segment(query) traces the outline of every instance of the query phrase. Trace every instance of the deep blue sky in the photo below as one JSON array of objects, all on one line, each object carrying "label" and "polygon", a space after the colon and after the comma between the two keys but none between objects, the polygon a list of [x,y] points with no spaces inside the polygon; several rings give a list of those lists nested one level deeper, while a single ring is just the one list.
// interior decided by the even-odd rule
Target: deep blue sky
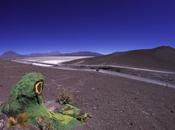
[{"label": "deep blue sky", "polygon": [[39,52],[56,51],[67,52],[83,50],[97,51],[104,53],[109,53],[114,51],[118,51],[142,48],[149,48],[161,45],[170,45],[175,47],[175,0],[46,0],[0,0],[0,53],[9,50],[13,50],[22,53]]}]

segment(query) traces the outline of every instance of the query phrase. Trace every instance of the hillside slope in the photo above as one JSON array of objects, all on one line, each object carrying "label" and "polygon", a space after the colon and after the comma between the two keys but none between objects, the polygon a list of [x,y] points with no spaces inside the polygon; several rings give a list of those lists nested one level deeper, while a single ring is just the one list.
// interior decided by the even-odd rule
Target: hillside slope
[{"label": "hillside slope", "polygon": [[175,70],[175,49],[171,47],[167,46],[163,46],[159,47],[151,49],[147,49],[135,50],[124,52],[118,52],[103,56],[102,56],[91,58],[77,60],[66,63],[67,64],[87,64],[102,65],[100,64],[107,65],[118,65],[134,67],[145,68],[158,69],[171,70]]}]

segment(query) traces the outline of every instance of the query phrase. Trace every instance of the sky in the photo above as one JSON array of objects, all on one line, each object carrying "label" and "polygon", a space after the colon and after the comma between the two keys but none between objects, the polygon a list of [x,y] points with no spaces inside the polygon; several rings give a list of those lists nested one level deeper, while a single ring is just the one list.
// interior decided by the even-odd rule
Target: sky
[{"label": "sky", "polygon": [[58,51],[62,52],[85,51],[94,51],[104,53],[109,53],[117,51],[121,51],[144,48],[151,48],[163,45],[167,45],[175,47],[175,0],[0,0],[0,53],[10,50],[23,54],[37,52],[43,52]]}]

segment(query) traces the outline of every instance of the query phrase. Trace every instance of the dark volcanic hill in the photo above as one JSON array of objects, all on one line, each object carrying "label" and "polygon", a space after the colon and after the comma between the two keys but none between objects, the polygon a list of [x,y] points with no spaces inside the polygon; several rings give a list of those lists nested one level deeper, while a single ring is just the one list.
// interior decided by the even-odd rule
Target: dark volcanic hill
[{"label": "dark volcanic hill", "polygon": [[101,64],[106,65],[118,65],[136,67],[145,68],[160,69],[171,70],[175,70],[175,48],[173,48],[169,46],[162,46],[155,48],[151,49],[147,49],[135,50],[123,52],[118,52],[107,55],[91,58],[77,60],[69,62],[66,63],[73,64],[92,64],[97,65]]},{"label": "dark volcanic hill", "polygon": [[21,58],[25,56],[12,51],[6,51],[8,52],[4,52],[0,57],[1,58],[8,59],[12,59]]}]

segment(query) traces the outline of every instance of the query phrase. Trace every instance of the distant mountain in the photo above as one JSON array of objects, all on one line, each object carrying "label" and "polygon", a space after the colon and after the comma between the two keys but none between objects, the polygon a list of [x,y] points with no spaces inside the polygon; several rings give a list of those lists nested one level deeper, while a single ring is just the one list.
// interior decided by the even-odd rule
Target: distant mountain
[{"label": "distant mountain", "polygon": [[146,49],[134,50],[123,52],[117,52],[107,55],[97,57],[82,59],[67,62],[67,64],[90,64],[99,65],[103,64],[104,65],[118,65],[127,66],[144,68],[161,69],[175,70],[175,48],[168,46],[161,46],[159,47],[158,47],[150,49]]},{"label": "distant mountain", "polygon": [[83,51],[68,53],[61,53],[57,51],[53,52],[43,53],[34,53],[26,55],[22,55],[12,51],[6,51],[8,52],[4,52],[0,57],[0,58],[11,59],[21,58],[28,57],[33,57],[48,56],[101,56],[102,54],[94,52],[87,51]]},{"label": "distant mountain", "polygon": [[65,53],[64,53],[60,55],[69,56],[101,56],[102,54],[96,52],[86,51],[77,51],[79,52]]},{"label": "distant mountain", "polygon": [[56,52],[42,53],[35,53],[28,55],[31,56],[101,56],[102,54],[94,52],[86,51],[80,51],[78,52],[64,53]]},{"label": "distant mountain", "polygon": [[0,58],[11,59],[21,58],[25,56],[20,54],[19,54],[13,51],[6,51],[8,52],[4,52],[0,57]]},{"label": "distant mountain", "polygon": [[27,56],[34,56],[32,57],[41,56],[52,56],[61,55],[61,53],[57,51],[54,51],[54,52],[40,53],[32,53]]}]

